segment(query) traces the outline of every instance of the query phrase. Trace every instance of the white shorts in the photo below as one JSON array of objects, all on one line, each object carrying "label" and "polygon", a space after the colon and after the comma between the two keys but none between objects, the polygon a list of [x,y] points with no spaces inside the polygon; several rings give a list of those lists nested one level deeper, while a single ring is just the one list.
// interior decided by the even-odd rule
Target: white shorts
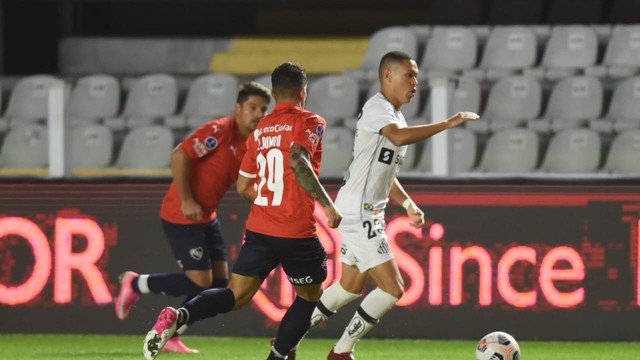
[{"label": "white shorts", "polygon": [[361,218],[360,216],[348,218],[344,218],[340,224],[339,228],[342,238],[342,244],[340,261],[351,266],[357,266],[360,272],[364,272],[376,266],[386,262],[394,258],[389,245],[384,231],[386,224],[384,220],[384,216],[372,216]]}]

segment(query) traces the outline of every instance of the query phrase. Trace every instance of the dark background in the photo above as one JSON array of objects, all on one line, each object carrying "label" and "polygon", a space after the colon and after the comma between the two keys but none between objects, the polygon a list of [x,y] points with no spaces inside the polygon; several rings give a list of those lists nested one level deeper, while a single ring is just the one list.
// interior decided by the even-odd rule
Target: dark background
[{"label": "dark background", "polygon": [[0,75],[15,75],[57,72],[57,48],[59,39],[69,36],[162,37],[228,37],[236,35],[368,35],[385,26],[415,24],[438,25],[561,24],[616,24],[640,22],[640,1],[634,0],[407,0],[399,1],[377,0],[106,0],[0,0]]}]

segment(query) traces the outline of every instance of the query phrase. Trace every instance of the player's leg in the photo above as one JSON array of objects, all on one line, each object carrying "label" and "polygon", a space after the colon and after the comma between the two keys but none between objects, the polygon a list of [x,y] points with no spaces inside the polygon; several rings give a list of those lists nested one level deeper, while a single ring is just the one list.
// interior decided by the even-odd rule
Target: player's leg
[{"label": "player's leg", "polygon": [[166,308],[162,311],[155,325],[145,338],[143,352],[147,359],[154,359],[165,345],[167,341],[175,332],[177,328],[185,324],[191,324],[199,320],[209,318],[241,307],[249,301],[259,288],[263,280],[277,266],[277,260],[263,240],[247,230],[244,242],[235,265],[231,280],[228,288],[214,288],[203,291],[178,309]]},{"label": "player's leg", "polygon": [[349,238],[345,240],[357,261],[358,271],[367,272],[370,277],[374,279],[378,287],[371,292],[365,297],[346,328],[343,334],[330,354],[328,359],[348,359],[353,358],[353,353],[356,343],[372,329],[386,312],[393,307],[404,291],[402,279],[392,254],[384,232],[384,221],[379,218],[364,219],[373,226],[361,226],[367,232],[359,238]]},{"label": "player's leg", "polygon": [[295,287],[297,296],[281,320],[277,335],[268,359],[283,359],[286,355],[290,360],[296,356],[290,352],[298,343],[309,329],[311,316],[322,293],[322,284],[327,275],[326,263],[327,259],[326,253],[318,237],[306,239],[273,239],[272,245],[281,260],[282,266],[290,282]]},{"label": "player's leg", "polygon": [[197,294],[211,286],[212,278],[211,261],[208,246],[207,248],[205,234],[208,224],[201,224],[189,225],[175,224],[162,220],[162,226],[175,258],[179,265],[183,268],[184,272],[175,272],[144,274],[138,274],[129,270],[121,275],[121,287],[115,302],[115,308],[117,317],[122,320],[126,319],[133,305],[137,302],[141,295],[151,293],[173,296],[193,295]]}]

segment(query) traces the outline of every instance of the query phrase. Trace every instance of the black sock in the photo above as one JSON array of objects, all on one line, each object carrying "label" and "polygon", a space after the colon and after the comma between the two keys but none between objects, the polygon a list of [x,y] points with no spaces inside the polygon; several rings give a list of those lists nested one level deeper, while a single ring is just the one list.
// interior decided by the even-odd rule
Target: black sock
[{"label": "black sock", "polygon": [[191,324],[196,321],[208,318],[213,317],[220,313],[225,313],[231,311],[235,305],[235,298],[233,292],[228,288],[218,288],[214,289],[209,289],[202,292],[186,303],[183,307],[189,314],[188,324]]},{"label": "black sock", "polygon": [[153,293],[162,294],[173,296],[190,295],[195,295],[206,289],[200,287],[195,284],[183,273],[157,273],[155,274],[150,274],[147,281],[149,290]]},{"label": "black sock", "polygon": [[229,283],[229,279],[225,278],[214,278],[212,282],[211,288],[223,288],[227,287]]},{"label": "black sock", "polygon": [[298,296],[282,318],[278,331],[274,348],[280,354],[287,355],[291,349],[293,349],[307,332],[309,328],[311,316],[317,303],[308,301]]}]

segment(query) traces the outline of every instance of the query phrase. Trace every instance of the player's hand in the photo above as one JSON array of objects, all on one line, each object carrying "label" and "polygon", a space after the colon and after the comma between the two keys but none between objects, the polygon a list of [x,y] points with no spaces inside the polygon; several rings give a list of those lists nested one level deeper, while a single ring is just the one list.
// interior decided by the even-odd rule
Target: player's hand
[{"label": "player's hand", "polygon": [[411,220],[411,225],[416,228],[418,228],[422,227],[425,223],[424,218],[424,213],[414,204],[412,204],[407,207],[407,214]]},{"label": "player's hand", "polygon": [[192,220],[199,220],[203,218],[203,212],[201,206],[197,202],[193,200],[187,201],[182,201],[182,211],[185,218]]},{"label": "player's hand", "polygon": [[469,120],[475,120],[481,117],[477,114],[473,112],[459,112],[454,115],[445,121],[447,122],[448,128],[453,128],[458,126]]},{"label": "player's hand", "polygon": [[342,216],[340,212],[334,204],[329,205],[323,207],[323,208],[327,217],[328,218],[327,223],[330,228],[334,228],[334,229],[338,227],[342,219]]}]

